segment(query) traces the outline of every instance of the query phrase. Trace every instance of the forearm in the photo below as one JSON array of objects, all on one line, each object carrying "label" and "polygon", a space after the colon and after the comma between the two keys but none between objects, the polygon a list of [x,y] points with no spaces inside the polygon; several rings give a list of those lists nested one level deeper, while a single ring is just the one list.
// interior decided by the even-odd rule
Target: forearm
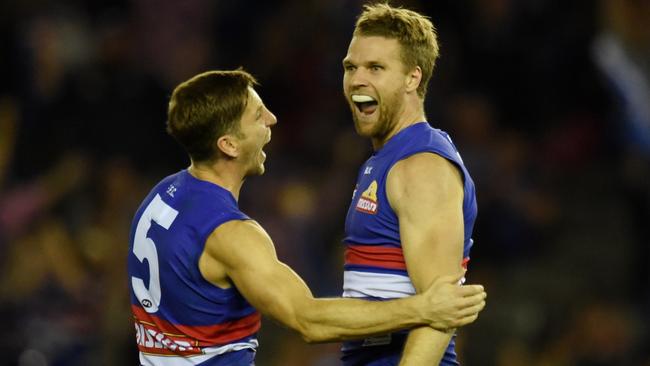
[{"label": "forearm", "polygon": [[443,357],[453,335],[453,331],[445,332],[439,331],[429,327],[422,327],[411,330],[405,345],[402,357],[399,366],[439,365]]},{"label": "forearm", "polygon": [[305,340],[309,342],[328,342],[359,338],[427,324],[427,321],[419,310],[418,302],[422,300],[420,295],[401,299],[388,301],[369,301],[357,299],[315,299],[302,311],[298,312],[298,318],[299,330]]}]

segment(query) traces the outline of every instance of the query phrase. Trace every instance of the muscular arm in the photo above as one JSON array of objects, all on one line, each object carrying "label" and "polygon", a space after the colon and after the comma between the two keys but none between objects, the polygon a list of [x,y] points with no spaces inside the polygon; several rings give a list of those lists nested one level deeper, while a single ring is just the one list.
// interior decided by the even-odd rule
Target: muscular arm
[{"label": "muscular arm", "polygon": [[[298,275],[278,260],[271,239],[255,221],[230,221],[218,227],[207,240],[204,252],[199,262],[199,267],[205,279],[224,288],[230,281],[255,308],[286,326],[297,331],[309,342],[334,341],[361,337],[418,325],[435,323],[443,312],[448,316],[451,312],[440,311],[447,305],[434,303],[434,297],[419,296],[387,302],[372,302],[350,299],[314,299],[309,289]],[[476,302],[476,296],[481,296],[483,290],[477,286],[462,293],[441,292],[448,293],[447,300],[454,299],[457,307],[466,309],[456,313],[460,322],[471,322],[471,308]]]},{"label": "muscular arm", "polygon": [[[460,172],[452,163],[437,155],[429,153],[419,153],[399,162],[390,170],[387,182],[387,192],[390,203],[399,218],[400,234],[405,260],[411,280],[418,293],[422,292],[438,277],[459,272],[462,260],[464,231],[462,207],[463,195],[463,186]],[[453,334],[453,330],[443,331],[427,327],[420,327],[411,331],[407,340],[400,365],[438,365],[441,360]]]}]

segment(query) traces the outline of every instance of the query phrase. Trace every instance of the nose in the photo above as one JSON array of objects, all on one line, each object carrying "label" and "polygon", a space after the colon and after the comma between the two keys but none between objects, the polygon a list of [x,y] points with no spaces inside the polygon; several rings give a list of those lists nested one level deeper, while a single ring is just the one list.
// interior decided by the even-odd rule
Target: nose
[{"label": "nose", "polygon": [[368,86],[368,81],[367,76],[364,71],[364,68],[359,67],[347,75],[348,85],[354,90],[363,87]]},{"label": "nose", "polygon": [[266,126],[270,127],[276,124],[277,124],[277,119],[275,115],[270,111],[267,110]]}]

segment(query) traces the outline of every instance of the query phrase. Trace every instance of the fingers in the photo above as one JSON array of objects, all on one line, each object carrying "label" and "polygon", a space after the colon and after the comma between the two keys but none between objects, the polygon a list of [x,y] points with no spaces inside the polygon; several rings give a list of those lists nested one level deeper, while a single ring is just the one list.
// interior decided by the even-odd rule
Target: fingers
[{"label": "fingers", "polygon": [[457,304],[458,305],[458,309],[462,309],[474,306],[475,305],[482,303],[480,302],[485,302],[487,295],[485,292],[481,292],[473,295],[464,297],[460,299],[459,300]]},{"label": "fingers", "polygon": [[471,315],[463,318],[457,321],[455,328],[461,327],[471,323],[477,320],[478,317],[478,313]]},{"label": "fingers", "polygon": [[484,300],[479,303],[471,306],[462,310],[458,314],[459,318],[454,323],[454,328],[458,328],[471,323],[477,320],[479,314],[484,308],[486,304]]},{"label": "fingers", "polygon": [[486,304],[486,301],[482,301],[469,307],[467,307],[463,309],[459,312],[459,316],[465,318],[463,317],[468,317],[477,314],[482,310],[483,310]]},{"label": "fingers", "polygon": [[486,305],[487,295],[482,285],[472,285],[460,286],[450,283],[458,276],[446,276],[445,282],[435,287],[439,288],[434,292],[434,298],[441,299],[440,295],[447,299],[444,303],[449,307],[442,309],[442,313],[446,315],[438,319],[431,324],[433,328],[438,329],[457,328],[473,322],[478,318],[478,314],[483,310]]},{"label": "fingers", "polygon": [[463,285],[458,288],[460,294],[464,297],[473,296],[477,294],[484,293],[485,295],[485,291],[482,285]]}]

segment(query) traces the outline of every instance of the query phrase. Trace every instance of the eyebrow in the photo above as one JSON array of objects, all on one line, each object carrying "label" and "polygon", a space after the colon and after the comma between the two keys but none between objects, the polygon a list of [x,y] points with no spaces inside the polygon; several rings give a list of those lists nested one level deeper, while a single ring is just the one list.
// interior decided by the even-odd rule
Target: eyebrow
[{"label": "eyebrow", "polygon": [[366,62],[363,64],[367,66],[378,65],[385,65],[385,62],[380,61],[376,60],[370,60]]},{"label": "eyebrow", "polygon": [[[376,65],[381,65],[385,67],[386,63],[381,61],[375,60],[369,60],[360,63],[361,66],[365,66],[366,67]],[[343,67],[344,66],[352,65],[359,66],[348,59],[344,59],[342,62]]]}]

